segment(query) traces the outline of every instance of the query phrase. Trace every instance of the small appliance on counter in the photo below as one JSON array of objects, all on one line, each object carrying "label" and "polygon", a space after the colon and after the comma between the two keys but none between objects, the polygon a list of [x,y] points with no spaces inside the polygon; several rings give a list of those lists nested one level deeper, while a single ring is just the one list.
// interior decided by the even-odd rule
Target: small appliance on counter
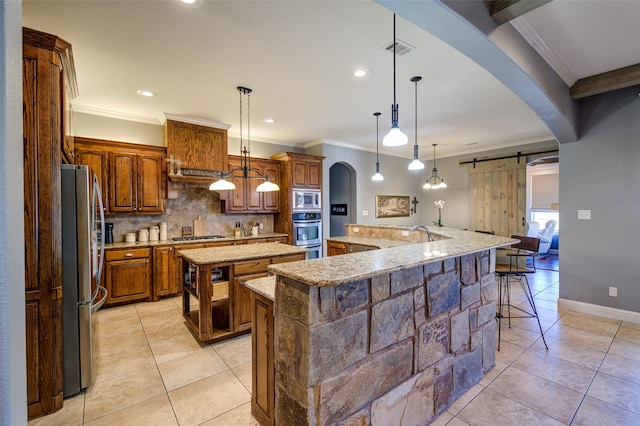
[{"label": "small appliance on counter", "polygon": [[105,223],[105,233],[106,231],[105,240],[105,244],[110,244],[114,242],[113,237],[113,228],[114,224],[112,223]]}]

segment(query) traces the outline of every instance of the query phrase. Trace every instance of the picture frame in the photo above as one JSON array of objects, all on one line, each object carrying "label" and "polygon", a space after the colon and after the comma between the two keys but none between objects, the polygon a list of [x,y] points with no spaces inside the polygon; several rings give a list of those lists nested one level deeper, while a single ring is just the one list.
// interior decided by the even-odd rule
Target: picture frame
[{"label": "picture frame", "polygon": [[382,195],[376,195],[376,218],[406,217],[410,217],[410,196]]}]

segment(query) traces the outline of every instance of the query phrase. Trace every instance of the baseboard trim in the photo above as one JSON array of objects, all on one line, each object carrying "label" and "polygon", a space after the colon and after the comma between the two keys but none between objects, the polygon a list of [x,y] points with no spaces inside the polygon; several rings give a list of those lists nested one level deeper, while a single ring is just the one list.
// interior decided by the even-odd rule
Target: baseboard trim
[{"label": "baseboard trim", "polygon": [[558,301],[558,308],[570,310],[620,320],[640,324],[640,312],[631,311],[583,302],[559,298]]}]

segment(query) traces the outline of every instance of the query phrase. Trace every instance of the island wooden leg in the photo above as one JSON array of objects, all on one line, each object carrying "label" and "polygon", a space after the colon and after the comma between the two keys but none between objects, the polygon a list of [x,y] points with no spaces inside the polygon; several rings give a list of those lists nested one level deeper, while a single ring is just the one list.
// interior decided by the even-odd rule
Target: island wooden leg
[{"label": "island wooden leg", "polygon": [[252,291],[251,294],[253,315],[252,330],[252,391],[251,412],[253,416],[262,426],[275,425],[275,411],[274,407],[275,395],[274,368],[274,325],[273,302],[259,294]]}]

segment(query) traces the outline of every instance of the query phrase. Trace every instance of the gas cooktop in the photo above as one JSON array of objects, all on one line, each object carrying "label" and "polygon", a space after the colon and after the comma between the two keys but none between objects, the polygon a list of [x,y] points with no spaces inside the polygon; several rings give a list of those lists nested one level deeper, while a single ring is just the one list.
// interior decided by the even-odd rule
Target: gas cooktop
[{"label": "gas cooktop", "polygon": [[220,235],[208,235],[206,236],[199,236],[179,237],[175,237],[171,239],[174,241],[183,241],[202,240],[207,240],[222,239],[227,238],[227,237]]}]

